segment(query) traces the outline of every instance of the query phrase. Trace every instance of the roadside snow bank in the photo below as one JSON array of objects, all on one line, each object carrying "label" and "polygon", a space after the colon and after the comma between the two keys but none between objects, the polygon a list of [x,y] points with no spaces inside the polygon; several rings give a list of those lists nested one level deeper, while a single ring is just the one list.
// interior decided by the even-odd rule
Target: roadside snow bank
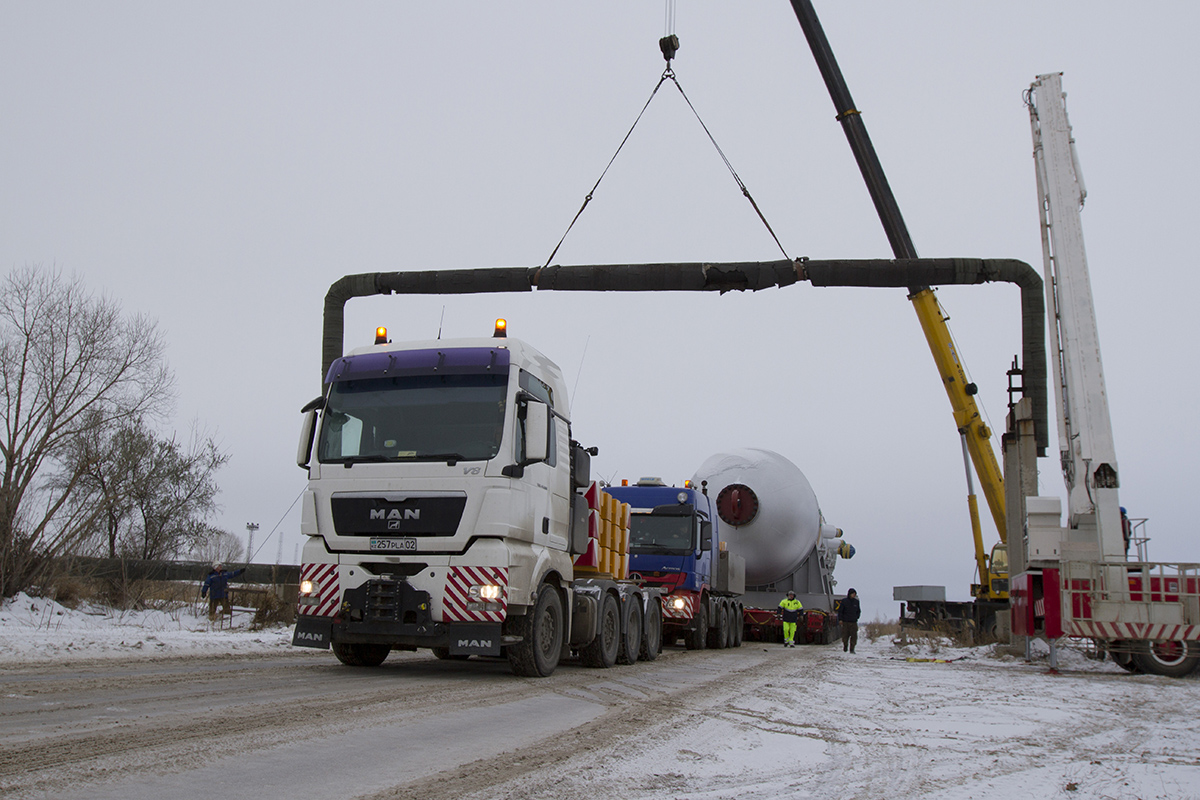
[{"label": "roadside snow bank", "polygon": [[[974,647],[955,646],[950,639],[925,637],[911,639],[906,642],[895,636],[885,636],[878,639],[871,647],[872,654],[902,660],[911,660],[915,662],[951,663],[969,661],[1000,665],[1007,664],[1049,668],[1049,645],[1041,640],[1032,640],[1028,661],[1021,646],[996,643]],[[1107,659],[1097,660],[1088,656],[1083,645],[1072,643],[1060,646],[1058,653],[1058,668],[1063,671],[1080,672],[1123,672],[1120,668]],[[860,641],[859,650],[867,643]]]},{"label": "roadside snow bank", "polygon": [[[263,630],[250,630],[253,609],[235,608],[232,620],[219,625],[208,622],[205,604],[175,606],[167,610],[122,611],[86,603],[74,610],[48,599],[21,594],[0,604],[0,665],[23,663],[58,663],[71,660],[202,656],[264,652],[311,655],[311,650],[291,648],[291,627],[281,626]],[[861,636],[859,654],[924,663],[980,662],[1049,668],[1048,646],[1039,640],[1032,643],[1032,658],[1027,662],[1021,652],[1005,645],[957,647],[949,640],[921,635],[900,643],[894,636],[883,636],[872,642]],[[1075,672],[1122,672],[1113,662],[1088,659],[1075,645],[1059,649],[1059,669]]]},{"label": "roadside snow bank", "polygon": [[251,609],[235,608],[232,620],[220,625],[208,622],[206,606],[182,606],[166,610],[121,611],[87,604],[71,609],[51,600],[20,593],[0,605],[0,665],[92,659],[116,659],[238,654],[257,652],[294,652],[290,646],[291,628],[282,627],[253,631],[249,628],[253,613]]}]

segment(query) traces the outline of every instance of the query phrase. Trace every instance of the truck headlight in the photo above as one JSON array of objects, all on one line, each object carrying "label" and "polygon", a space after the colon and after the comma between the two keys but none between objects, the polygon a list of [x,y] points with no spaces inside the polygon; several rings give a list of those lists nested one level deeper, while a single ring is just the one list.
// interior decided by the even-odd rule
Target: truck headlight
[{"label": "truck headlight", "polygon": [[470,600],[481,601],[493,601],[498,600],[501,596],[501,588],[499,585],[487,584],[470,586],[468,590],[468,596]]},{"label": "truck headlight", "polygon": [[300,581],[299,590],[301,594],[309,594],[313,593],[314,587],[313,581],[309,580]]},{"label": "truck headlight", "polygon": [[679,610],[683,610],[686,606],[686,600],[681,597],[675,597],[670,600],[670,604],[673,609]]}]

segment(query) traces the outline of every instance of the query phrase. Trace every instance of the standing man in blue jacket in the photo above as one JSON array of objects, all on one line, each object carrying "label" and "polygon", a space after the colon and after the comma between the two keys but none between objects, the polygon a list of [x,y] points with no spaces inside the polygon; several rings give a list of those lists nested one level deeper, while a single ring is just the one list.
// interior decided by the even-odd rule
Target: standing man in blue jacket
[{"label": "standing man in blue jacket", "polygon": [[225,615],[232,615],[228,586],[228,581],[244,573],[245,567],[232,571],[225,571],[221,563],[215,562],[212,569],[204,581],[201,588],[201,596],[209,599],[209,621],[216,621],[218,604],[220,604]]},{"label": "standing man in blue jacket", "polygon": [[848,589],[847,595],[838,606],[838,618],[842,628],[842,638],[844,652],[854,653],[857,642],[858,621],[861,615],[861,605],[855,589]]},{"label": "standing man in blue jacket", "polygon": [[779,606],[782,622],[784,643],[784,647],[795,647],[794,640],[799,619],[799,613],[802,608],[802,603],[797,599],[794,591],[789,591],[786,598],[780,602]]}]

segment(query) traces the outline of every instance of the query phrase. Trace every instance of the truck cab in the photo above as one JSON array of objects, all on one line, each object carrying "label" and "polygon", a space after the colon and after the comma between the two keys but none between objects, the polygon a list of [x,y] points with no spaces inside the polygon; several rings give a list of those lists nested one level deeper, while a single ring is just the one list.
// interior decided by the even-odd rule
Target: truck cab
[{"label": "truck cab", "polygon": [[391,648],[431,647],[439,656],[501,655],[503,647],[522,637],[509,628],[535,606],[539,587],[550,585],[560,594],[559,624],[565,629],[572,571],[570,544],[575,496],[572,468],[581,448],[572,447],[563,378],[558,366],[527,344],[506,338],[422,341],[391,344],[382,333],[374,346],[357,349],[331,363],[321,397],[306,405],[297,462],[308,471],[309,485],[302,497],[301,531],[308,536],[304,549],[295,644],[332,648],[345,663],[379,663]]}]

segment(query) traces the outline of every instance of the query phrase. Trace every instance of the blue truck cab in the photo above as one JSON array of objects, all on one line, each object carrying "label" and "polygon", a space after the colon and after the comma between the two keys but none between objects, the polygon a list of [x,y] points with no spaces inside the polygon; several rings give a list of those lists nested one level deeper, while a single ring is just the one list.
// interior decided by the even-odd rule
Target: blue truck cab
[{"label": "blue truck cab", "polygon": [[630,544],[630,577],[659,588],[665,593],[663,608],[664,643],[669,644],[682,637],[688,649],[717,648],[741,645],[742,609],[740,597],[744,590],[744,562],[723,547],[715,499],[688,482],[682,487],[669,486],[658,478],[642,478],[636,485],[608,487],[605,491],[631,507]]}]

